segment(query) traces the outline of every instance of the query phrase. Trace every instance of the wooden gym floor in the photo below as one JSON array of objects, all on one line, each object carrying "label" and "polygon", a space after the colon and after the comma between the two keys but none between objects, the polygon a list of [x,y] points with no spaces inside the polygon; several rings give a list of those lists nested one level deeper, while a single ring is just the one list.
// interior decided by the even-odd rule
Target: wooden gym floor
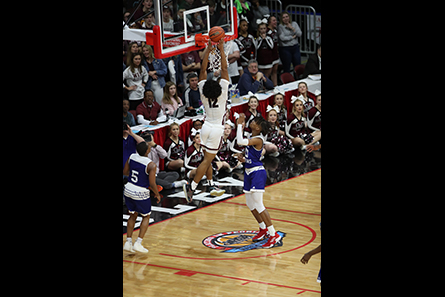
[{"label": "wooden gym floor", "polygon": [[[308,264],[304,265],[299,261],[305,253],[321,244],[321,233],[319,225],[321,218],[321,168],[314,171],[268,186],[264,194],[264,203],[270,214],[276,230],[285,233],[280,246],[269,249],[252,249],[238,252],[238,248],[252,244],[248,233],[225,234],[218,241],[204,240],[212,235],[224,232],[258,230],[258,224],[245,204],[244,194],[215,203],[150,225],[142,244],[149,250],[148,254],[123,252],[123,296],[302,296],[321,296],[321,286],[316,281],[321,263],[321,254],[313,256]],[[235,252],[224,251],[205,246],[203,242],[219,243],[223,246],[227,243]],[[133,241],[137,239],[138,231],[133,232]],[[122,246],[127,238],[124,233]]]}]

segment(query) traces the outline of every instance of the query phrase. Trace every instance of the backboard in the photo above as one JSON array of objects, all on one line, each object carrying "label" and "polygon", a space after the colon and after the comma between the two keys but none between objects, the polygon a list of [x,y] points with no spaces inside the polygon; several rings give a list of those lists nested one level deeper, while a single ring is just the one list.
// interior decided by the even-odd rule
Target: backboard
[{"label": "backboard", "polygon": [[[211,27],[216,26],[222,27],[225,31],[225,41],[237,38],[237,13],[232,0],[141,0],[139,8],[135,15],[145,17],[140,20],[134,18],[126,21],[131,28],[124,26],[124,40],[135,40],[144,41],[148,44],[153,45],[154,53],[155,57],[160,59],[204,48],[206,46],[201,42],[195,42],[195,36],[203,35],[206,38]],[[154,25],[145,26],[139,24],[152,22]],[[214,7],[210,7],[208,3],[215,4]],[[167,16],[171,15],[171,21]]]}]

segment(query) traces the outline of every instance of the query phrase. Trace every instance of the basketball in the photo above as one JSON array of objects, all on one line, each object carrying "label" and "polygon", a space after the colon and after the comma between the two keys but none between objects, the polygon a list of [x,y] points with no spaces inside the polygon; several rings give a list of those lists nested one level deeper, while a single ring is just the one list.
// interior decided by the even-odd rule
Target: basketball
[{"label": "basketball", "polygon": [[219,26],[215,26],[211,28],[209,32],[209,38],[214,42],[219,42],[219,40],[225,36],[225,34],[224,30],[220,27]]}]

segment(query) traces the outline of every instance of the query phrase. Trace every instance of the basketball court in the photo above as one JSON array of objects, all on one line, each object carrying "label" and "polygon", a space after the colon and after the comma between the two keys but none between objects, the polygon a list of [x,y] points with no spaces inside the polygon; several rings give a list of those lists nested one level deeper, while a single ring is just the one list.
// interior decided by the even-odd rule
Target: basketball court
[{"label": "basketball court", "polygon": [[[276,230],[285,234],[280,245],[269,249],[264,249],[252,247],[250,231],[258,231],[258,225],[245,204],[245,195],[240,195],[150,225],[144,240],[144,246],[149,250],[149,254],[133,253],[123,251],[123,296],[240,296],[293,296],[298,294],[302,296],[320,296],[321,292],[320,284],[316,282],[321,263],[321,254],[313,256],[308,264],[304,265],[299,261],[305,253],[321,244],[321,234],[319,224],[321,220],[321,169],[268,186],[264,195],[264,203],[270,214]],[[123,244],[127,238],[123,234]],[[135,231],[133,240],[138,237]]]},{"label": "basketball court", "polygon": [[[268,180],[263,202],[270,214],[275,229],[283,238],[272,248],[262,250],[261,246],[266,240],[256,243],[251,240],[259,230],[258,224],[247,206],[242,190],[243,180],[243,171],[234,171],[215,180],[217,185],[227,190],[223,196],[213,198],[206,192],[205,185],[200,184],[192,202],[187,204],[182,189],[163,192],[161,203],[152,202],[152,213],[149,226],[142,245],[150,251],[145,253],[123,251],[123,296],[321,296],[321,287],[317,280],[321,264],[321,254],[314,255],[306,266],[299,261],[303,255],[321,244],[321,152],[306,154],[295,152],[295,157],[265,158],[264,165],[268,173]],[[123,39],[143,42],[153,45],[155,57],[160,59],[204,48],[208,41],[212,18],[208,5],[183,7],[186,1],[172,0],[155,0],[153,6],[139,16],[139,20],[153,14],[155,18],[153,29],[147,30],[134,28],[138,18],[131,18],[124,24]],[[237,38],[237,15],[233,0],[226,0],[225,11],[221,11],[217,23],[225,32],[225,43]],[[174,20],[173,30],[166,30],[162,21],[164,10],[170,10]],[[128,217],[124,205],[123,218],[123,246],[126,240],[126,221]],[[137,229],[133,234],[133,241],[137,239],[138,233]],[[196,21],[200,19],[202,23],[197,28]],[[141,225],[138,217],[135,227]]]}]

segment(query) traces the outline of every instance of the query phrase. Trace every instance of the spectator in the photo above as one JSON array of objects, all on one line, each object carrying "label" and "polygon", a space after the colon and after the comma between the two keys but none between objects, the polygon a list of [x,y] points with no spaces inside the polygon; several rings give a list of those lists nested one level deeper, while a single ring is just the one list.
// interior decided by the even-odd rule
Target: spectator
[{"label": "spectator", "polygon": [[252,11],[248,1],[246,0],[234,0],[233,3],[236,8],[238,13],[239,19],[243,16],[247,18],[250,24],[253,21],[254,17],[254,15]]},{"label": "spectator", "polygon": [[144,102],[137,106],[136,110],[137,120],[139,124],[152,125],[156,125],[160,123],[157,120],[158,115],[162,107],[155,101],[154,94],[153,90],[146,90],[144,96]]},{"label": "spectator", "polygon": [[166,31],[174,31],[174,21],[172,17],[172,12],[169,6],[164,5],[163,8],[163,30]]},{"label": "spectator", "polygon": [[148,80],[148,73],[146,69],[142,65],[142,54],[136,53],[132,54],[132,58],[129,66],[123,73],[123,80],[127,85],[123,84],[123,88],[129,91],[130,110],[135,110],[138,105],[143,101],[144,96],[145,86]]},{"label": "spectator", "polygon": [[266,5],[266,1],[264,0],[251,0],[252,6],[251,4],[251,9],[254,16],[254,17],[251,24],[250,25],[252,33],[254,33],[255,36],[258,28],[257,20],[262,20],[265,16],[270,15],[270,10],[268,6]]},{"label": "spectator", "polygon": [[[190,72],[199,72],[201,68],[201,60],[199,56],[198,51],[192,51],[182,54],[181,55],[182,65],[184,77],[184,81],[186,82],[186,78]],[[185,88],[187,88],[189,84],[185,83]]]},{"label": "spectator", "polygon": [[130,103],[128,99],[123,99],[123,120],[131,127],[136,125],[135,120],[133,116],[130,112],[128,112],[130,107]]},{"label": "spectator", "polygon": [[182,99],[178,97],[177,92],[176,85],[173,83],[169,81],[170,82],[167,82],[164,88],[164,93],[162,101],[161,108],[164,113],[168,111],[168,113],[171,117],[174,113],[178,108],[178,107],[183,105]]},{"label": "spectator", "polygon": [[188,110],[192,110],[197,109],[202,105],[201,96],[198,86],[198,76],[195,72],[188,74],[187,78],[189,86],[185,91],[183,95],[187,111]]},{"label": "spectator", "polygon": [[283,71],[290,73],[291,69],[290,65],[292,63],[294,67],[301,64],[301,59],[300,48],[297,37],[301,37],[302,33],[301,29],[296,22],[291,22],[290,16],[288,12],[283,12],[281,16],[281,22],[278,27],[279,45],[279,55],[282,62],[283,67]]},{"label": "spectator", "polygon": [[240,92],[240,96],[245,96],[249,92],[256,93],[260,91],[269,90],[274,88],[272,81],[265,77],[263,73],[258,71],[258,62],[255,60],[249,60],[248,67],[244,69],[244,72],[240,79],[238,84],[238,88]]},{"label": "spectator", "polygon": [[146,45],[142,48],[143,56],[144,56],[143,65],[146,69],[148,73],[149,77],[148,81],[145,87],[146,90],[150,89],[153,90],[155,98],[157,103],[161,104],[163,95],[163,89],[165,85],[165,77],[167,74],[167,68],[163,61],[164,60],[159,60],[154,57],[153,49],[150,45]]}]

